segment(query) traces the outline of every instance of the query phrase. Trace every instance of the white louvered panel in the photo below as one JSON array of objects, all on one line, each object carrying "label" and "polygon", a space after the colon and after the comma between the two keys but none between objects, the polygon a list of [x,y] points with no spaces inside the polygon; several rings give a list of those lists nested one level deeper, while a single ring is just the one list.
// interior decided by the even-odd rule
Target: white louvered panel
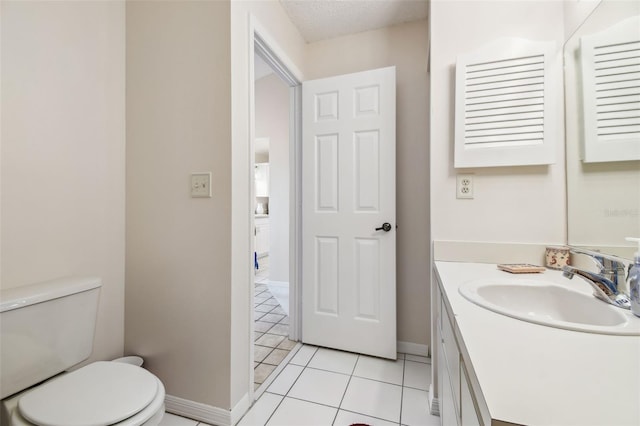
[{"label": "white louvered panel", "polygon": [[583,161],[590,162],[627,161],[640,159],[640,17],[634,16],[602,32],[581,38],[581,43],[584,113],[584,138]]},{"label": "white louvered panel", "polygon": [[[465,111],[465,125],[464,144],[469,148],[481,147],[516,146],[542,143],[544,122],[544,55],[494,61],[477,64],[470,64],[466,66],[465,98],[470,94],[483,96],[466,102]],[[520,113],[532,113],[529,117],[540,120],[542,124],[533,128],[526,125],[520,117]],[[509,94],[510,100],[496,100],[505,96],[504,89],[531,89],[534,85],[538,90]],[[482,129],[482,125],[490,122],[494,128]],[[471,126],[466,119],[476,119]]]},{"label": "white louvered panel", "polygon": [[503,39],[481,49],[458,58],[456,74],[456,146],[455,167],[477,167],[553,163],[555,153],[549,148],[550,140],[545,147],[545,129],[553,119],[546,117],[549,88],[549,62],[553,52],[553,43],[533,42],[517,39]]}]

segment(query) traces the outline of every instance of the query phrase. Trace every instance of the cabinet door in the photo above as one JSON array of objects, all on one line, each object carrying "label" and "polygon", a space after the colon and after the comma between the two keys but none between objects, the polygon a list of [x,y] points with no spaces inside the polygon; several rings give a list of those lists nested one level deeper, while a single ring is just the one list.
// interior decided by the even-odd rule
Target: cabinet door
[{"label": "cabinet door", "polygon": [[260,163],[255,165],[255,189],[257,197],[269,197],[269,163]]},{"label": "cabinet door", "polygon": [[453,403],[455,408],[455,412],[459,414],[460,400],[460,389],[459,385],[460,381],[459,373],[460,369],[460,355],[454,333],[453,326],[451,322],[451,317],[448,310],[444,304],[444,299],[441,308],[442,338],[443,344],[442,342],[445,363],[450,379],[453,399]]},{"label": "cabinet door", "polygon": [[[439,380],[441,390],[440,394],[439,405],[441,421],[441,426],[458,426],[458,418],[454,404],[451,380],[446,367],[446,362],[442,362],[440,369],[441,371]],[[440,351],[441,360],[444,360],[444,352]],[[442,346],[440,346],[441,350]]]},{"label": "cabinet door", "polygon": [[264,219],[262,220],[256,220],[256,237],[255,241],[256,251],[258,257],[262,257],[268,255],[269,249],[269,228],[268,219]]},{"label": "cabinet door", "polygon": [[461,424],[465,426],[480,426],[480,420],[475,408],[474,399],[464,363],[460,363],[461,387]]}]

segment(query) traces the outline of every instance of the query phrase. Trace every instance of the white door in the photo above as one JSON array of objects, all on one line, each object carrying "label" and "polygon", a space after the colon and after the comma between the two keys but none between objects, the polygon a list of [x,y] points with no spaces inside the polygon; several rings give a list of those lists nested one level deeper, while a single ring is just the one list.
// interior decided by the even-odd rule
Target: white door
[{"label": "white door", "polygon": [[381,69],[310,81],[303,83],[302,202],[302,254],[303,258],[302,309],[302,340],[306,343],[392,359],[396,359],[396,243],[395,220],[395,67]]}]

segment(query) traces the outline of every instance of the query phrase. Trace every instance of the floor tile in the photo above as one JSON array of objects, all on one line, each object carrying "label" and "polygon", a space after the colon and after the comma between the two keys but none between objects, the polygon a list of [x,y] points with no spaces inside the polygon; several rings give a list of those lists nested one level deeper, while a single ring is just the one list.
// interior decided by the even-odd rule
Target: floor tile
[{"label": "floor tile", "polygon": [[255,345],[254,346],[254,361],[257,362],[261,362],[270,354],[273,349],[274,348]]},{"label": "floor tile", "polygon": [[165,412],[161,421],[158,426],[196,426],[199,422],[194,420],[189,419],[169,413]]},{"label": "floor tile", "polygon": [[262,303],[266,305],[279,306],[279,302],[274,298],[272,297],[263,302]]},{"label": "floor tile", "polygon": [[264,393],[255,403],[247,413],[243,417],[237,426],[261,426],[265,425],[267,421],[281,402],[283,397],[279,395]]},{"label": "floor tile", "polygon": [[397,423],[400,421],[401,401],[402,387],[395,385],[370,380],[356,377],[352,377],[340,408],[350,411],[364,414]]},{"label": "floor tile", "polygon": [[275,370],[276,366],[261,363],[259,366],[254,369],[254,383],[263,383],[270,374]]},{"label": "floor tile", "polygon": [[309,367],[336,372],[344,374],[352,374],[355,365],[358,358],[358,355],[351,353],[325,348],[320,348],[313,357],[309,363]]},{"label": "floor tile", "polygon": [[363,424],[379,426],[397,426],[397,423],[390,422],[383,420],[375,418],[370,417],[363,414],[355,413],[343,410],[339,410],[335,420],[333,424],[335,426],[349,426],[355,424]]},{"label": "floor tile", "polygon": [[337,407],[339,406],[350,378],[348,375],[341,374],[327,371],[306,368],[300,375],[287,396],[321,404]]},{"label": "floor tile", "polygon": [[259,295],[254,297],[254,302],[258,302],[261,303],[271,298],[271,296],[270,294],[266,294],[262,293]]},{"label": "floor tile", "polygon": [[256,331],[254,333],[254,341],[256,340],[264,334],[264,333]]},{"label": "floor tile", "polygon": [[261,321],[268,322],[277,323],[282,320],[285,316],[286,315],[269,313],[264,315],[261,319]]},{"label": "floor tile", "polygon": [[283,310],[281,306],[276,306],[271,313],[282,315],[286,315],[286,311]]},{"label": "floor tile", "polygon": [[289,391],[295,382],[298,378],[304,367],[296,365],[289,364],[284,368],[272,383],[266,391],[269,392],[282,395],[286,395]]},{"label": "floor tile", "polygon": [[284,324],[288,325],[290,324],[289,319],[289,318],[287,315],[286,317],[282,319],[279,323],[280,324]]},{"label": "floor tile", "polygon": [[407,354],[405,359],[407,360],[424,363],[431,364],[431,359],[427,357],[415,355]]},{"label": "floor tile", "polygon": [[263,305],[261,304],[257,306],[253,309],[257,312],[268,313],[274,309],[274,307],[270,305]]},{"label": "floor tile", "polygon": [[402,385],[403,381],[404,364],[404,360],[399,360],[395,361],[361,355],[358,359],[353,375],[359,377],[367,378],[397,385]]},{"label": "floor tile", "polygon": [[255,321],[254,323],[254,327],[255,331],[264,332],[268,331],[274,324],[272,323],[259,321]]},{"label": "floor tile", "polygon": [[285,339],[279,344],[277,348],[282,349],[288,350],[292,350],[297,344],[297,343],[298,342],[287,339]]},{"label": "floor tile", "polygon": [[407,360],[405,360],[404,386],[407,387],[428,391],[431,380],[431,365]]},{"label": "floor tile", "polygon": [[440,426],[440,417],[429,414],[428,392],[420,390],[408,388],[405,387],[403,391],[402,403],[401,424],[409,426]]},{"label": "floor tile", "polygon": [[284,324],[275,324],[269,331],[270,334],[276,334],[284,336],[288,336],[289,334],[289,326]]},{"label": "floor tile", "polygon": [[255,344],[274,348],[278,346],[285,338],[284,336],[273,334],[266,333],[254,342]]},{"label": "floor tile", "polygon": [[285,398],[276,410],[267,425],[274,426],[324,426],[331,425],[338,409],[291,398]]},{"label": "floor tile", "polygon": [[290,363],[293,364],[305,366],[307,365],[317,350],[318,348],[314,346],[307,345],[303,345],[291,360]]},{"label": "floor tile", "polygon": [[289,353],[291,351],[280,349],[274,349],[262,362],[273,365],[279,365]]}]

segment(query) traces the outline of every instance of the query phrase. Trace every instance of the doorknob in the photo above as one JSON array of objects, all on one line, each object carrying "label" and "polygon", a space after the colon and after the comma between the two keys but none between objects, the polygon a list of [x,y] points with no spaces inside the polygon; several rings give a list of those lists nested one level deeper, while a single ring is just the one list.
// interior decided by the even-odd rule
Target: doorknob
[{"label": "doorknob", "polygon": [[377,231],[382,230],[384,230],[385,232],[389,232],[391,229],[392,228],[390,223],[386,222],[380,227],[374,229]]}]

